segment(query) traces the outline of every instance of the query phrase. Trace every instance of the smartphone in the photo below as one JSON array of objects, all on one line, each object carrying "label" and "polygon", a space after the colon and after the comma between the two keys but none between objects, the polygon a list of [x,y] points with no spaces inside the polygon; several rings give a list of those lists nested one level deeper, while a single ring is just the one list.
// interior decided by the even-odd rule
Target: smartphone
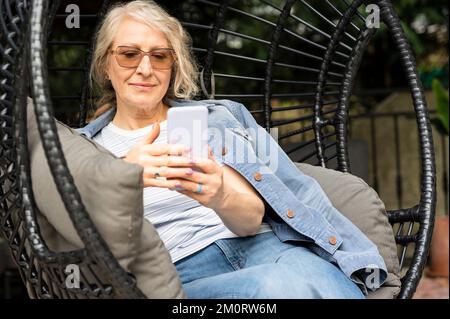
[{"label": "smartphone", "polygon": [[169,108],[167,116],[168,138],[168,144],[184,144],[191,148],[191,152],[190,153],[192,157],[204,158],[208,158],[208,110],[206,106],[186,106],[184,107],[173,107]]}]

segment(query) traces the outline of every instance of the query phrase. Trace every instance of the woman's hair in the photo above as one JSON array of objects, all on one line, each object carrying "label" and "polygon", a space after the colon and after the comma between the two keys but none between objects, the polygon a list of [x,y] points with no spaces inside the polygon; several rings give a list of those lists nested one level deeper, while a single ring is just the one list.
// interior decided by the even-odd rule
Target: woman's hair
[{"label": "woman's hair", "polygon": [[198,73],[196,64],[190,48],[192,43],[191,37],[183,28],[180,22],[169,14],[152,0],[138,0],[127,3],[120,3],[113,6],[108,12],[96,36],[95,48],[90,69],[90,85],[93,91],[97,91],[99,95],[97,103],[97,109],[94,114],[93,119],[97,117],[109,109],[116,106],[116,95],[111,83],[107,76],[106,70],[111,46],[120,24],[124,18],[129,17],[137,21],[145,24],[164,33],[171,47],[175,51],[176,59],[172,72],[171,82],[167,92],[165,98],[170,98],[191,99],[198,91],[197,79]]}]

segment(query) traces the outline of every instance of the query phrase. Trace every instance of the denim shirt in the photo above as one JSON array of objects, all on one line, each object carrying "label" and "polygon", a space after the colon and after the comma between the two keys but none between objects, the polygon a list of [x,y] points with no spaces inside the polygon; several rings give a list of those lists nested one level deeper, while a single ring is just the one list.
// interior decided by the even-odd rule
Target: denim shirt
[{"label": "denim shirt", "polygon": [[[241,174],[259,193],[265,201],[266,209],[264,220],[271,225],[274,232],[281,241],[296,241],[306,245],[318,255],[326,260],[335,264],[367,294],[368,290],[376,290],[387,278],[386,266],[375,245],[349,220],[334,207],[316,180],[302,173],[281,148],[272,136],[259,125],[244,105],[230,100],[204,100],[200,101],[180,100],[167,100],[168,104],[172,107],[203,105],[208,108],[208,141],[218,162],[230,166]],[[103,114],[83,128],[76,130],[88,138],[92,138],[112,120],[115,114],[115,109],[111,109]]]}]

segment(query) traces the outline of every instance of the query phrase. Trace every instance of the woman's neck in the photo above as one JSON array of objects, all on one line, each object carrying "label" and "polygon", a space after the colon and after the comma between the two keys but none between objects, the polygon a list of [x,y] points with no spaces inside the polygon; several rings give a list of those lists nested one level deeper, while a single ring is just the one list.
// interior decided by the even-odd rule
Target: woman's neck
[{"label": "woman's neck", "polygon": [[125,106],[117,105],[117,110],[112,122],[116,126],[123,129],[128,130],[134,130],[151,125],[157,121],[161,122],[167,119],[167,111],[169,107],[162,102],[160,102],[157,106],[149,108],[137,108]]}]

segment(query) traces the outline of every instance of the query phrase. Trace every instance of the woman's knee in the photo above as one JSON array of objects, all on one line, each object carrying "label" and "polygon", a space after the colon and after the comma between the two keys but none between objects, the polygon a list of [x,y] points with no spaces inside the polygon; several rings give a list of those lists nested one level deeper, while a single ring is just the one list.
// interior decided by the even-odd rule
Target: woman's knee
[{"label": "woman's knee", "polygon": [[319,292],[313,281],[309,278],[301,276],[297,271],[288,265],[280,264],[274,264],[271,271],[267,271],[268,276],[264,279],[260,288],[260,292],[261,298],[296,298],[300,299],[307,298],[319,298]]}]

